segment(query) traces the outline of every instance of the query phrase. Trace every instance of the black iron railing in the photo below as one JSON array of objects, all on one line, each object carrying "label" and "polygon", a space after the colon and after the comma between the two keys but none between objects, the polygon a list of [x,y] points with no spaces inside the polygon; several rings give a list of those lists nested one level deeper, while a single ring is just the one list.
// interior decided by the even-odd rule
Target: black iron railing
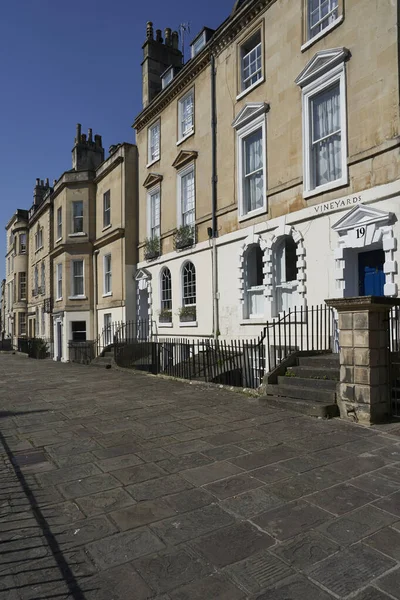
[{"label": "black iron railing", "polygon": [[95,350],[95,346],[96,342],[92,340],[80,341],[70,340],[68,343],[69,354],[69,358],[70,362],[78,363],[83,364],[89,364],[96,357]]},{"label": "black iron railing", "polygon": [[400,307],[396,306],[397,307],[392,307],[389,313],[388,327],[389,363],[390,392],[391,394],[390,401],[391,417],[400,418]]},{"label": "black iron railing", "polygon": [[250,388],[259,388],[265,372],[265,350],[262,338],[248,340],[217,341],[211,339],[193,340],[178,338],[172,338],[156,341],[142,341],[138,339],[120,340],[114,344],[114,359],[119,366],[141,370],[156,374],[163,374],[183,379],[203,381]]},{"label": "black iron railing", "polygon": [[33,338],[19,337],[17,340],[17,351],[28,354],[29,358],[40,359],[51,358],[53,355],[53,341],[49,339],[41,338]]}]

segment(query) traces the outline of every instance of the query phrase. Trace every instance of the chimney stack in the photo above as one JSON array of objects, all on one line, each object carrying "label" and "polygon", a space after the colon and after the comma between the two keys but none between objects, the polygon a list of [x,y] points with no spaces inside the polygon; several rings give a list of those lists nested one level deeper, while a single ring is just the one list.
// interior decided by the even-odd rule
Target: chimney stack
[{"label": "chimney stack", "polygon": [[50,186],[49,185],[49,179],[42,180],[38,178],[36,178],[36,183],[34,188],[33,197],[33,206],[37,208],[42,202],[45,194],[48,190]]},{"label": "chimney stack", "polygon": [[171,28],[166,27],[164,32],[165,40],[164,44],[161,29],[156,29],[156,39],[153,38],[153,23],[149,21],[146,27],[146,39],[143,46],[142,79],[142,99],[144,108],[151,102],[162,89],[161,74],[169,67],[181,68],[183,65],[183,57],[179,47],[179,39],[177,31],[171,32]]},{"label": "chimney stack", "polygon": [[88,135],[81,133],[81,125],[77,123],[76,130],[76,135],[74,147],[72,151],[72,166],[74,170],[81,171],[96,170],[100,164],[104,161],[104,149],[102,146],[102,140],[100,135],[95,134],[93,142],[93,131],[90,127],[88,130]]}]

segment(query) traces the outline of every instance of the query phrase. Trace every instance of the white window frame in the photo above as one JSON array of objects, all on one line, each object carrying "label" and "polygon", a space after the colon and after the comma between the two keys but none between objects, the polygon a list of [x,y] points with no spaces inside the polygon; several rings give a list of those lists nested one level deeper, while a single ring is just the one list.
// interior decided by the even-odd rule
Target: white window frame
[{"label": "white window frame", "polygon": [[[158,183],[158,185],[148,190],[147,195],[147,235],[150,240],[156,237],[160,238],[161,234],[161,187]],[[153,207],[152,198],[158,193],[158,227],[153,225]],[[154,236],[154,230],[158,228],[158,233]]]},{"label": "white window frame", "polygon": [[[261,83],[264,81],[264,70],[263,47],[263,28],[261,27],[253,32],[242,41],[239,43],[239,54],[238,58],[239,62],[239,81],[240,85],[238,86],[239,90],[238,94],[236,98],[238,100]],[[261,47],[261,64],[260,75],[255,82],[245,88],[244,73],[244,59],[259,46]],[[260,42],[253,47],[250,51],[246,51],[244,48],[252,38],[256,36],[258,33],[260,37]]]},{"label": "white window frame", "polygon": [[[19,253],[22,254],[26,254],[27,252],[27,234],[25,233],[21,233],[19,237]],[[26,241],[22,242],[23,238]]]},{"label": "white window frame", "polygon": [[[84,259],[77,259],[71,261],[71,289],[72,293],[70,297],[68,298],[73,299],[86,299],[85,292],[85,263]],[[74,264],[79,262],[82,263],[82,271],[83,289],[83,293],[81,294],[75,294],[75,283],[74,268]]]},{"label": "white window frame", "polygon": [[[169,267],[166,266],[161,269],[160,276],[160,310],[172,310],[172,276]],[[164,285],[167,279],[169,283],[169,286]]]},{"label": "white window frame", "polygon": [[177,224],[179,228],[184,224],[183,213],[182,190],[182,179],[192,171],[193,171],[194,185],[194,206],[193,211],[194,215],[193,222],[189,224],[193,227],[195,227],[196,215],[196,173],[194,161],[186,166],[177,173]]},{"label": "white window frame", "polygon": [[[24,336],[26,336],[26,313],[21,312],[17,314],[19,314],[18,321],[18,329],[19,335]],[[21,320],[22,316],[24,318]]]},{"label": "white window frame", "polygon": [[164,74],[162,77],[162,89],[163,89],[173,80],[174,74],[174,68],[171,66]]},{"label": "white window frame", "polygon": [[[345,71],[345,64],[341,63],[331,70],[310,83],[302,89],[303,132],[303,197],[307,198],[348,184],[347,153],[347,107],[346,94]],[[312,98],[334,85],[339,81],[340,97],[341,144],[341,168],[342,174],[340,178],[322,185],[312,188],[313,176],[311,170],[313,166],[311,143],[311,104]]]},{"label": "white window frame", "polygon": [[[322,36],[326,32],[336,25],[341,19],[340,10],[340,0],[337,0],[337,3],[335,7],[328,12],[330,13],[326,15],[319,20],[319,24],[323,21],[327,21],[327,23],[321,30],[316,32],[317,33],[312,34],[311,29],[311,12],[310,8],[311,0],[306,0],[307,4],[306,8],[307,24],[306,22],[307,40],[310,41],[315,40]],[[332,18],[333,13],[337,12],[337,16]],[[319,0],[319,9],[321,2],[325,0]],[[335,0],[329,0],[331,4]]]},{"label": "white window frame", "polygon": [[34,268],[34,296],[36,296],[38,295],[39,283],[39,276],[38,265],[36,264]]},{"label": "white window frame", "polygon": [[[111,253],[107,253],[107,254],[103,256],[103,297],[112,296],[112,257]],[[105,264],[109,261],[109,265]],[[110,270],[106,270],[106,268],[109,269]]]},{"label": "white window frame", "polygon": [[[248,124],[237,130],[237,166],[238,180],[237,184],[238,194],[238,220],[243,221],[267,212],[267,185],[266,152],[266,118],[264,113]],[[245,138],[260,128],[262,129],[262,137],[263,141],[262,145],[263,153],[263,206],[250,212],[244,212],[244,156],[243,147]]]},{"label": "white window frame", "polygon": [[205,30],[190,44],[191,50],[191,58],[192,58],[198,54],[205,46],[207,42],[206,39],[206,32]]},{"label": "white window frame", "polygon": [[[259,320],[265,318],[265,298],[264,293],[265,289],[263,272],[264,260],[264,252],[258,243],[248,246],[244,255],[244,281],[245,285],[244,288],[245,292],[244,315],[243,314],[245,320]],[[258,248],[261,253],[261,263],[262,283],[258,285],[249,286],[249,270],[248,265],[249,255],[253,246]],[[261,296],[262,309],[260,313],[251,313],[251,298]]]},{"label": "white window frame", "polygon": [[[111,194],[110,190],[107,190],[103,195],[103,229],[105,229],[111,226]],[[108,200],[108,206],[106,206],[106,200]],[[108,222],[105,221],[108,219]]]},{"label": "white window frame", "polygon": [[56,287],[57,285],[56,292],[56,301],[61,301],[63,296],[62,291],[63,293],[62,286],[63,282],[62,263],[58,263],[56,266]]},{"label": "white window frame", "polygon": [[19,275],[19,286],[18,295],[19,301],[26,301],[27,297],[27,281],[26,272],[20,272]]},{"label": "white window frame", "polygon": [[[159,119],[152,124],[152,125],[148,127],[147,133],[148,137],[148,162],[147,167],[148,167],[160,160],[161,154],[161,120]],[[158,127],[158,153],[152,152],[152,145],[151,141],[152,131]]]},{"label": "white window frame", "polygon": [[[70,235],[75,236],[79,236],[84,235],[84,204],[83,200],[74,200],[76,201],[72,201],[72,231]],[[79,202],[82,206],[82,214],[78,216],[75,216],[74,211],[75,213],[74,208]],[[75,231],[75,219],[81,219],[82,221],[82,229],[79,231]]]},{"label": "white window frame", "polygon": [[[194,87],[178,100],[178,138],[177,145],[189,137],[194,134],[195,128],[195,116],[194,93]],[[184,104],[186,100],[191,97],[192,99],[192,126],[188,129],[183,129],[184,116],[183,115]]]},{"label": "white window frame", "polygon": [[57,241],[62,239],[62,208],[60,205],[57,210],[57,238],[56,242]]},{"label": "white window frame", "polygon": [[[182,307],[191,306],[197,307],[197,270],[195,265],[192,260],[188,260],[183,263],[181,270],[181,286],[182,291],[181,296]],[[185,284],[185,270],[190,263],[193,267],[194,271],[194,296],[190,296],[185,293],[189,285]],[[185,300],[187,300],[194,297],[194,301],[190,302]]]}]

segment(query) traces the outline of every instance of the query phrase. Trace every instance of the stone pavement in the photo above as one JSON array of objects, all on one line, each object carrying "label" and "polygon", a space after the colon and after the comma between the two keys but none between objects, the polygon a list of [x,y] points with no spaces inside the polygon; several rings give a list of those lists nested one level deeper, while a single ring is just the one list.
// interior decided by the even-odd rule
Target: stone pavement
[{"label": "stone pavement", "polygon": [[0,600],[142,600],[146,599],[169,600],[326,600],[339,599],[376,600],[400,599],[400,423],[368,429],[336,420],[322,421],[264,407],[256,399],[215,387],[158,379],[148,375],[26,359],[18,356],[0,355]]}]

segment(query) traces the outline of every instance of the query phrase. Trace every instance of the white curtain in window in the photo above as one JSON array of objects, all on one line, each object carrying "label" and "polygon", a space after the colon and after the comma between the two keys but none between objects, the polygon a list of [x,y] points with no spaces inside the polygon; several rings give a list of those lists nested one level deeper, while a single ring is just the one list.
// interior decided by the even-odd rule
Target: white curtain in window
[{"label": "white curtain in window", "polygon": [[312,125],[313,129],[312,136],[314,170],[314,187],[316,187],[341,178],[342,174],[341,159],[341,134],[340,111],[340,91],[339,83],[312,98]]},{"label": "white curtain in window", "polygon": [[152,194],[150,198],[151,202],[151,236],[152,238],[160,236],[160,193],[161,192],[157,191]]},{"label": "white curtain in window", "polygon": [[262,136],[262,130],[261,128],[248,136],[244,140],[244,166],[245,170],[244,189],[244,193],[246,213],[263,207],[263,159]]},{"label": "white curtain in window", "polygon": [[194,224],[195,218],[195,204],[194,181],[194,171],[193,169],[181,178],[182,209],[182,221],[183,225],[190,225]]},{"label": "white curtain in window", "polygon": [[191,92],[187,97],[182,100],[181,107],[182,115],[181,128],[181,132],[182,136],[188,135],[193,129],[193,95]]}]

